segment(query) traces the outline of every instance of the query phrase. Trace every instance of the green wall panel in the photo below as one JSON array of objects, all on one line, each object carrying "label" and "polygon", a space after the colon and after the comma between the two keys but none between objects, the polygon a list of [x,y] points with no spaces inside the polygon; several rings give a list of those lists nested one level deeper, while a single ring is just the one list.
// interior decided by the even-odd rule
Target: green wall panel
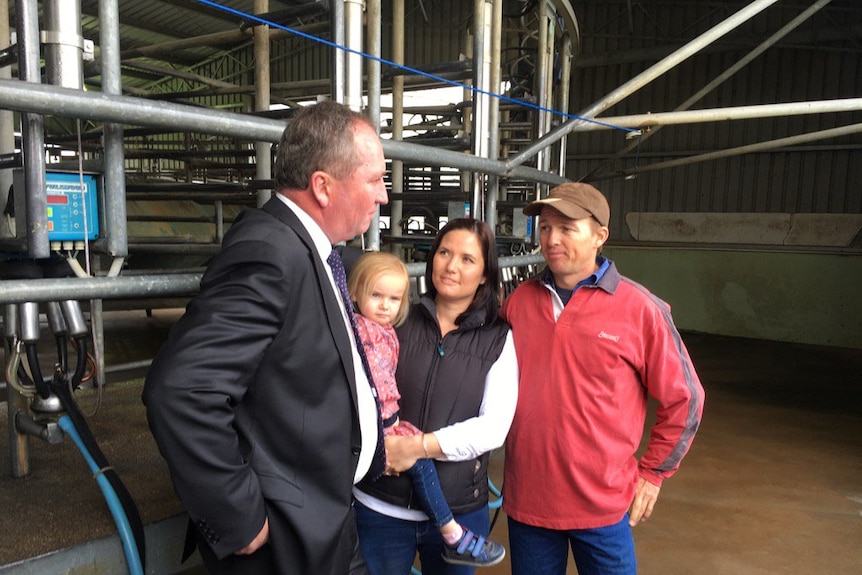
[{"label": "green wall panel", "polygon": [[671,305],[678,329],[715,334],[840,347],[862,348],[862,256],[850,255],[666,248],[608,247],[603,252],[616,262],[622,274],[642,284]]}]

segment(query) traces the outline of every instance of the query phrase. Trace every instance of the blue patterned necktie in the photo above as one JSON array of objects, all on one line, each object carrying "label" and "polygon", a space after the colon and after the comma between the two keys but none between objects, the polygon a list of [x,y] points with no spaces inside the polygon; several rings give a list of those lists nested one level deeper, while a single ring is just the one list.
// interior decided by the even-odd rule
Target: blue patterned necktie
[{"label": "blue patterned necktie", "polygon": [[385,469],[385,456],[384,439],[379,401],[370,366],[358,330],[347,286],[346,273],[340,255],[336,250],[332,250],[326,261],[332,270],[335,282],[341,293],[354,336],[357,349],[373,395],[377,412],[377,443],[368,476],[375,480],[382,475]]}]

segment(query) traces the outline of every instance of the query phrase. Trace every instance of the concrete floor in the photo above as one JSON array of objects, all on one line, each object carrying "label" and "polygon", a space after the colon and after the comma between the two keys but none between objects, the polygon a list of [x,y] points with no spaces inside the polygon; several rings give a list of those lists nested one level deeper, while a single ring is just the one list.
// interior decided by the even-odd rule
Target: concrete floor
[{"label": "concrete floor", "polygon": [[[665,483],[653,518],[634,530],[641,573],[645,575],[698,573],[722,575],[813,574],[862,574],[862,350],[827,348],[694,334],[683,334],[707,393],[702,427],[679,473]],[[79,558],[90,552],[79,545],[106,538],[109,546],[116,529],[93,479],[70,442],[52,446],[31,440],[31,476],[23,480],[9,478],[8,438],[4,430],[0,438],[0,573],[123,573],[122,569],[99,567],[96,560],[63,570],[29,559],[59,549],[74,549]],[[106,386],[101,411],[88,420],[104,452],[134,496],[144,521],[152,526],[181,512],[163,464],[146,429],[140,397],[140,380],[130,375]],[[147,318],[143,312],[111,312],[106,320],[106,359],[109,365],[151,358],[176,316],[176,311],[162,310]],[[175,533],[167,540],[148,536],[150,565],[172,564],[180,543]],[[503,451],[492,455],[492,478],[500,485]],[[506,544],[505,515],[501,517],[491,536]],[[507,560],[498,566],[481,570],[481,574],[496,575],[510,572]],[[86,412],[92,404],[93,395],[82,394],[81,403]],[[6,427],[6,405],[0,409],[0,426]],[[68,555],[58,564],[69,565]]]}]

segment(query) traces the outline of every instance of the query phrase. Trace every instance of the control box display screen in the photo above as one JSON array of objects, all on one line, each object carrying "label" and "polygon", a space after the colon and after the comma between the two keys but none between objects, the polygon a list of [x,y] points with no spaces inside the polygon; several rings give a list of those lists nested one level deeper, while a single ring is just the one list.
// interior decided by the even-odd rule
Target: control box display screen
[{"label": "control box display screen", "polygon": [[77,173],[46,172],[47,217],[48,235],[50,241],[60,240],[75,241],[87,239],[94,240],[99,234],[97,176],[92,174],[81,175]]}]

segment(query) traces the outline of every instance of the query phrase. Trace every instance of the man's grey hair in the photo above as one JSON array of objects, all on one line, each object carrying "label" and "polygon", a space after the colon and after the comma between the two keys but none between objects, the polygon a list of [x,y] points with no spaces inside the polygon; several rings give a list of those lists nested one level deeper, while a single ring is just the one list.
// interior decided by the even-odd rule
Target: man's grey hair
[{"label": "man's grey hair", "polygon": [[354,135],[357,125],[364,124],[374,129],[367,117],[341,104],[330,101],[324,101],[304,108],[292,119],[282,134],[276,155],[274,173],[276,189],[306,189],[309,185],[311,174],[317,171],[326,171],[338,180],[347,177],[359,166],[360,159],[354,144]]}]

